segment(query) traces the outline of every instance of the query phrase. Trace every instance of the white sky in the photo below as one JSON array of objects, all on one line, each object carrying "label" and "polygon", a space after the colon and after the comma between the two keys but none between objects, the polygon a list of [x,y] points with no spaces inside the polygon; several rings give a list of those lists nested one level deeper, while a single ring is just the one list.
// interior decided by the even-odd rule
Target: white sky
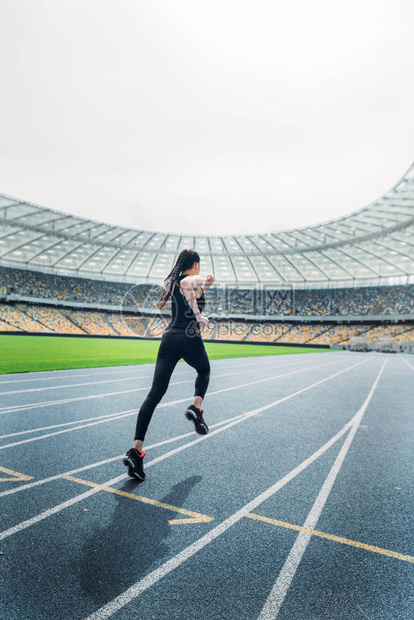
[{"label": "white sky", "polygon": [[414,3],[410,0],[287,1],[171,0],[0,0],[0,192],[56,209],[115,224],[155,230],[201,234],[220,234],[266,232],[318,223],[359,209],[383,194],[398,180],[414,159]]}]

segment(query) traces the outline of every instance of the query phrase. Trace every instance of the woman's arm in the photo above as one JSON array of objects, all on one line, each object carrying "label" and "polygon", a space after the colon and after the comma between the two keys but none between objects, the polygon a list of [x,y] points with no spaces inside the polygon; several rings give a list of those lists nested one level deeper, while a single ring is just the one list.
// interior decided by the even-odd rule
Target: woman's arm
[{"label": "woman's arm", "polygon": [[208,324],[208,319],[201,314],[198,307],[196,294],[195,289],[199,288],[204,280],[200,276],[196,275],[197,276],[189,276],[185,278],[181,281],[181,287],[184,295],[187,300],[190,307],[193,311],[197,322],[203,324],[203,326]]},{"label": "woman's arm", "polygon": [[185,278],[181,281],[181,288],[183,292],[184,297],[186,298],[191,309],[194,313],[198,325],[202,330],[208,323],[208,318],[202,315],[198,306],[197,302],[197,298],[194,289],[199,287],[203,279],[198,276],[189,276],[192,278],[199,278],[200,281],[197,280],[189,281],[189,279]]}]

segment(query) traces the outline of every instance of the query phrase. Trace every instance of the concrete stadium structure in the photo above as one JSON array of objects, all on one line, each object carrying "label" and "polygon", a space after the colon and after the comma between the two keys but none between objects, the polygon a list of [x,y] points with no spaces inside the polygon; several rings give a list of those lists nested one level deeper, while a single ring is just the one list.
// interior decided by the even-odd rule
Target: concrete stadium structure
[{"label": "concrete stadium structure", "polygon": [[293,287],[300,289],[408,284],[414,282],[414,162],[400,180],[385,194],[367,206],[348,215],[316,226],[263,234],[224,236],[190,236],[113,226],[49,209],[0,193],[0,266],[71,276],[135,283],[162,283],[182,248],[192,247],[202,255],[202,272],[214,274],[217,281],[234,286],[255,286],[264,284],[282,288]]}]

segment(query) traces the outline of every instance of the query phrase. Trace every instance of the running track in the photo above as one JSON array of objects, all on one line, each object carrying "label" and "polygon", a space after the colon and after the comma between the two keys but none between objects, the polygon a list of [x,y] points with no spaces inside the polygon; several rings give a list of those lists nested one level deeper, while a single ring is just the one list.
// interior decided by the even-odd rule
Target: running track
[{"label": "running track", "polygon": [[146,481],[141,484],[128,478],[120,457],[131,446],[137,411],[151,384],[153,365],[0,376],[0,483],[1,509],[0,560],[4,577],[0,614],[2,620],[136,620],[217,620],[412,619],[414,615],[413,405],[414,385],[414,358],[407,356],[332,352],[311,354],[212,361],[212,381],[203,407],[211,431],[205,438],[196,435],[182,413],[192,394],[195,371],[179,363],[168,391],[155,413],[146,438]]}]

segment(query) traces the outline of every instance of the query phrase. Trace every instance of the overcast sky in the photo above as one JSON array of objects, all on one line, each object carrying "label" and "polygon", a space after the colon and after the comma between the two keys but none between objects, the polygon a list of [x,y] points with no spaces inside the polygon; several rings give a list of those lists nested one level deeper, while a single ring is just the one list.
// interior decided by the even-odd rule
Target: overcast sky
[{"label": "overcast sky", "polygon": [[163,0],[0,0],[0,192],[48,207],[116,224],[154,230],[200,234],[230,234],[272,231],[319,223],[366,206],[394,185],[414,159],[414,3],[410,0],[287,1]]}]

